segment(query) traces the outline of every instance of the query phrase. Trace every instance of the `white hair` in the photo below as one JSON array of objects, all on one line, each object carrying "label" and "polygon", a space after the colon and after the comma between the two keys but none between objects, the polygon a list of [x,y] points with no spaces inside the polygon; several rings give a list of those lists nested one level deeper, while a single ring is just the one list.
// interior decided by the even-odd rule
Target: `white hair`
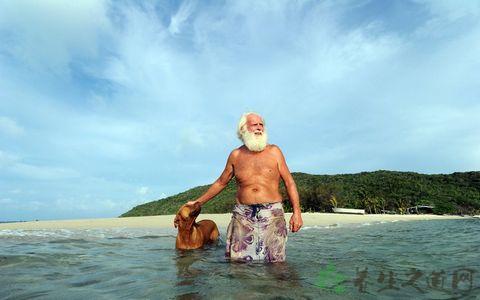
[{"label": "white hair", "polygon": [[252,114],[259,116],[262,118],[262,121],[265,127],[265,121],[263,117],[259,114],[255,112],[247,112],[243,114],[240,119],[237,128],[237,137],[241,140],[243,141],[242,137],[244,132],[248,131],[247,130],[247,128],[245,126],[247,122],[247,117]]}]

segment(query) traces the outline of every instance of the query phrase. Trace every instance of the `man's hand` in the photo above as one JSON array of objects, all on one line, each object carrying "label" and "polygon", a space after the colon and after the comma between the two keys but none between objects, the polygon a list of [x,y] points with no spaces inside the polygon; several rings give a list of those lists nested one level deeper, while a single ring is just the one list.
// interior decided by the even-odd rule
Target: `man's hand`
[{"label": "man's hand", "polygon": [[301,213],[293,213],[290,219],[289,223],[289,227],[291,232],[297,232],[303,225],[303,221],[301,215]]}]

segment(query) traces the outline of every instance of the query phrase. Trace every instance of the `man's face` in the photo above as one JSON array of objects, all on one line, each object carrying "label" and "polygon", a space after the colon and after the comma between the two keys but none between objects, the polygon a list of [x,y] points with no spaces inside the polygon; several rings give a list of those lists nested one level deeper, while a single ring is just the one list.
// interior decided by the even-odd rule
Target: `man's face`
[{"label": "man's face", "polygon": [[262,119],[260,116],[253,114],[247,116],[247,123],[246,123],[248,131],[253,133],[256,135],[262,135],[264,131],[264,127]]}]

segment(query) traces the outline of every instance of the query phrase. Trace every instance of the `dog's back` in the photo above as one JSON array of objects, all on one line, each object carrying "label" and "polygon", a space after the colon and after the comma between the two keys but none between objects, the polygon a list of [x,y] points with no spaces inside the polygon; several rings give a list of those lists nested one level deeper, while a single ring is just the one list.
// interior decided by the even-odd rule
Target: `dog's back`
[{"label": "dog's back", "polygon": [[211,243],[216,242],[219,236],[219,232],[217,226],[215,222],[211,220],[203,220],[196,223],[198,224],[198,228],[204,233],[204,243]]}]

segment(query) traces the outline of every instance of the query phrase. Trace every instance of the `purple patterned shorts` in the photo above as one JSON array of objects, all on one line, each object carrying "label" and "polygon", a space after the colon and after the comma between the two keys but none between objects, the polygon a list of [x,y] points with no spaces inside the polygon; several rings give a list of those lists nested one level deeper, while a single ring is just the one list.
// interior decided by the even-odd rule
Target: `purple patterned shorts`
[{"label": "purple patterned shorts", "polygon": [[282,203],[271,203],[248,205],[236,204],[233,210],[232,218],[227,230],[226,249],[225,257],[238,261],[247,261],[258,260],[266,262],[281,262],[286,260],[285,248],[287,239],[287,230]]}]

